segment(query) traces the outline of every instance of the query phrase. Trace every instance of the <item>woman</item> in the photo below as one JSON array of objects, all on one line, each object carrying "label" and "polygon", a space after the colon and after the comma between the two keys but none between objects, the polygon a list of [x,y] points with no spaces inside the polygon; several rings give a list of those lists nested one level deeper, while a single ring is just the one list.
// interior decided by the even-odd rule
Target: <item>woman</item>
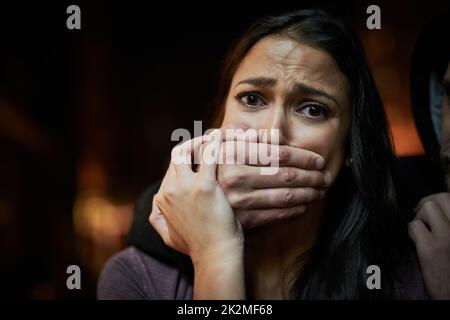
[{"label": "woman", "polygon": [[[129,249],[110,260],[100,277],[99,298],[263,299],[268,298],[333,299],[424,298],[423,287],[415,259],[409,260],[406,229],[397,213],[393,172],[394,158],[384,112],[361,43],[342,23],[317,10],[305,10],[274,17],[267,17],[254,24],[231,52],[226,61],[221,86],[217,124],[221,127],[239,126],[256,129],[276,129],[279,134],[280,154],[280,171],[268,180],[253,174],[253,183],[260,185],[253,198],[229,190],[246,182],[233,176],[234,166],[205,162],[194,168],[189,161],[194,154],[206,155],[205,150],[214,150],[216,157],[226,142],[214,138],[214,132],[174,148],[171,163],[154,201],[150,222],[168,246],[191,257],[194,274],[193,282],[183,276],[181,269],[167,265],[133,249]],[[292,210],[276,223],[264,223],[258,228],[246,231],[247,221],[236,213],[234,204],[269,203],[274,195]],[[292,177],[283,180],[289,188],[271,188],[283,174],[283,166],[298,175],[299,161],[311,173],[319,168],[323,174],[310,179],[310,187],[289,184]],[[381,271],[381,284],[369,290],[367,269],[371,265],[377,265]],[[271,144],[273,139],[258,137],[250,143]],[[299,151],[310,153],[299,157]]]}]

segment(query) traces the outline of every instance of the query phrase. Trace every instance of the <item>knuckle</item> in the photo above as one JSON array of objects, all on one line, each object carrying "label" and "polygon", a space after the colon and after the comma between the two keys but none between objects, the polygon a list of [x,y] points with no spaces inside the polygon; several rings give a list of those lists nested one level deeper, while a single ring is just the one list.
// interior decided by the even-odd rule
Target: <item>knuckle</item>
[{"label": "knuckle", "polygon": [[436,205],[433,200],[429,199],[428,199],[423,203],[422,208],[422,212],[428,215],[429,214],[434,210],[436,209]]},{"label": "knuckle", "polygon": [[153,227],[155,223],[155,214],[152,212],[149,216],[148,221]]},{"label": "knuckle", "polygon": [[283,168],[280,172],[280,173],[282,177],[283,181],[291,185],[292,184],[295,182],[296,174],[293,168]]},{"label": "knuckle", "polygon": [[279,162],[281,163],[285,163],[287,162],[289,158],[289,154],[288,150],[282,147],[280,147],[278,152],[279,154]]},{"label": "knuckle", "polygon": [[241,187],[243,184],[245,179],[243,175],[229,175],[225,177],[224,176],[223,184],[226,189],[229,189]]},{"label": "knuckle", "polygon": [[233,172],[234,166],[226,165],[222,165],[224,166],[219,166],[218,175],[218,180],[222,187],[226,189],[228,186],[228,182],[230,179],[234,174]]},{"label": "knuckle", "polygon": [[173,248],[174,246],[173,242],[170,236],[165,236],[163,237],[162,238],[162,239],[165,245],[169,247]]},{"label": "knuckle", "polygon": [[213,190],[210,184],[206,183],[198,183],[192,188],[194,196],[202,196],[211,194],[212,190]]},{"label": "knuckle", "polygon": [[171,153],[171,157],[172,159],[178,157],[180,155],[181,149],[181,145],[176,145],[176,146],[172,148]]},{"label": "knuckle", "polygon": [[290,209],[282,209],[275,211],[276,212],[275,216],[279,219],[284,219],[291,216],[292,214],[292,210]]},{"label": "knuckle", "polygon": [[237,193],[234,192],[229,194],[228,193],[227,197],[231,207],[234,209],[243,207],[245,203],[245,198]]},{"label": "knuckle", "polygon": [[156,196],[155,197],[155,202],[157,205],[158,206],[163,206],[163,201],[167,201],[167,195],[166,197],[165,192],[161,192]]},{"label": "knuckle", "polygon": [[439,203],[443,204],[449,202],[450,202],[450,193],[448,192],[442,192],[435,195],[436,202]]},{"label": "knuckle", "polygon": [[172,185],[169,184],[164,190],[162,193],[162,195],[164,199],[168,199],[175,198],[177,193],[177,192],[176,188]]},{"label": "knuckle", "polygon": [[293,192],[289,189],[283,189],[279,194],[279,199],[282,204],[288,205],[292,204],[294,200],[294,196]]},{"label": "knuckle", "polygon": [[415,218],[416,219],[413,219],[410,223],[409,221],[408,228],[409,232],[413,233],[411,234],[416,234],[417,232],[417,230],[418,226],[423,222],[419,222],[421,221],[419,220]]},{"label": "knuckle", "polygon": [[302,186],[305,187],[309,186],[314,180],[314,176],[313,176],[311,171],[307,170],[301,170],[298,174],[298,179],[302,182]]}]

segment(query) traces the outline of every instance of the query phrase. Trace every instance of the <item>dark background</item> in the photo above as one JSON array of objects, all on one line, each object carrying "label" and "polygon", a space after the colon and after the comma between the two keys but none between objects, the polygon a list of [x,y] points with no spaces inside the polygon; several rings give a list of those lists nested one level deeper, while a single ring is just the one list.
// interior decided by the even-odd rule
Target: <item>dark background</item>
[{"label": "dark background", "polygon": [[[166,162],[174,143],[169,140],[172,130],[185,127],[192,132],[194,120],[205,120],[205,130],[212,115],[220,65],[231,43],[259,16],[318,5],[327,8],[347,21],[360,35],[366,48],[388,115],[398,156],[420,155],[424,152],[411,116],[409,84],[410,57],[418,32],[425,22],[450,7],[449,1],[347,1],[343,2],[305,1],[243,2],[234,3],[222,1],[203,4],[164,2],[139,2],[81,1],[50,3],[40,2],[0,4],[0,273],[1,297],[42,299],[95,298],[95,285],[98,274],[107,258],[122,248],[131,222],[133,203],[145,188],[164,174]],[[71,264],[80,265],[82,272],[82,290],[66,290],[66,267]],[[377,3],[381,8],[382,29],[371,31],[366,28],[366,7]],[[81,7],[81,30],[67,30],[66,25],[66,9],[72,3]]]}]

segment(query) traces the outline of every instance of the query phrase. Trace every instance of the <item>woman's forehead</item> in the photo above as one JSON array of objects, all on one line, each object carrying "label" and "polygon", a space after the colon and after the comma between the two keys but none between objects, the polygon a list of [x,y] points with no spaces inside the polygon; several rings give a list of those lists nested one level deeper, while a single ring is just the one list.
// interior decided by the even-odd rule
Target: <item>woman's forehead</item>
[{"label": "woman's forehead", "polygon": [[246,78],[255,77],[268,77],[276,79],[278,83],[282,83],[286,85],[298,83],[306,83],[310,85],[317,86],[333,91],[347,92],[347,80],[345,76],[341,71],[334,60],[328,53],[310,46],[302,44],[297,41],[284,37],[277,37],[271,36],[263,39],[256,43],[244,58],[235,73],[232,86]]}]

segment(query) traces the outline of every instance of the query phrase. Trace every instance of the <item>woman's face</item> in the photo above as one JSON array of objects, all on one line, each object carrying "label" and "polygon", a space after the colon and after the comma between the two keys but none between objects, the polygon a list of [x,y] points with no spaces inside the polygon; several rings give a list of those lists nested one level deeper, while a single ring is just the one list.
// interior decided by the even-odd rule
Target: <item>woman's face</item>
[{"label": "woman's face", "polygon": [[233,78],[225,105],[225,112],[222,127],[234,123],[238,123],[247,128],[260,129],[279,129],[280,143],[310,150],[324,156],[326,163],[326,169],[330,171],[334,179],[342,166],[345,154],[345,144],[350,125],[351,111],[348,81],[332,57],[325,52],[286,38],[269,36],[256,43],[242,61]]}]

